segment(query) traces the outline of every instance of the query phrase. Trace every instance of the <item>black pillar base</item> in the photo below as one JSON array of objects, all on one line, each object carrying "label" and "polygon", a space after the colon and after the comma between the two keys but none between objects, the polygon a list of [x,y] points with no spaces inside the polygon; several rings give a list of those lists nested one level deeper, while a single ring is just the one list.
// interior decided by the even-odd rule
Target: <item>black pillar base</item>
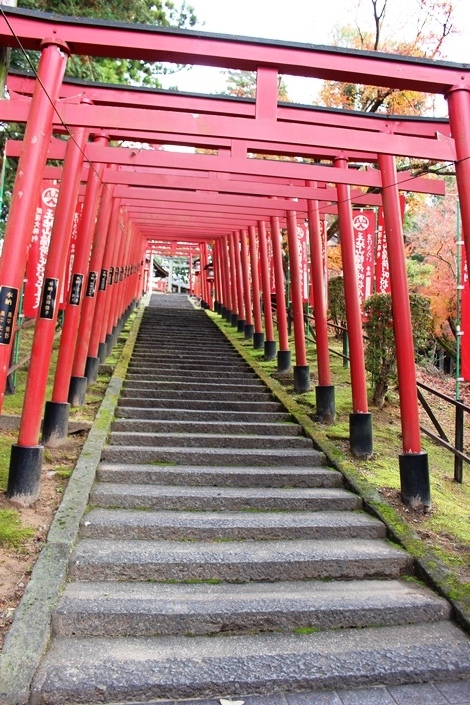
[{"label": "black pillar base", "polygon": [[277,353],[277,371],[280,373],[288,372],[291,368],[291,350],[284,350],[286,351],[279,350]]},{"label": "black pillar base", "polygon": [[224,320],[226,316],[226,307],[220,304],[219,307],[218,313],[219,313]]},{"label": "black pillar base", "polygon": [[238,319],[237,324],[237,332],[242,333],[244,332],[245,328],[245,320],[243,319]]},{"label": "black pillar base", "polygon": [[85,403],[85,399],[87,386],[87,377],[72,376],[70,380],[70,384],[69,391],[68,400],[71,406],[77,407],[81,406]]},{"label": "black pillar base", "polygon": [[85,370],[85,376],[87,379],[87,386],[89,386],[97,380],[99,369],[100,360],[99,357],[88,356],[86,361]]},{"label": "black pillar base", "polygon": [[230,323],[232,327],[238,327],[238,316],[236,313],[232,313]]},{"label": "black pillar base", "polygon": [[106,336],[105,342],[106,348],[106,354],[105,358],[109,356],[112,350],[113,344],[114,346],[113,339],[113,334],[109,332]]},{"label": "black pillar base", "polygon": [[7,497],[15,504],[24,507],[29,506],[38,499],[40,486],[40,481],[43,457],[43,445],[29,446],[20,446],[14,443],[11,448],[9,475],[7,489]]},{"label": "black pillar base", "polygon": [[264,360],[266,361],[270,361],[276,358],[276,341],[265,341],[264,344]]},{"label": "black pillar base", "polygon": [[100,363],[104,363],[107,355],[107,345],[104,341],[99,343],[98,352],[98,356]]},{"label": "black pillar base", "polygon": [[232,315],[232,311],[229,309],[225,309],[224,320],[230,324],[231,323]]},{"label": "black pillar base", "polygon": [[356,457],[366,459],[370,458],[373,452],[372,429],[372,414],[368,412],[366,413],[352,413],[349,415],[350,439],[350,452]]},{"label": "black pillar base", "polygon": [[262,332],[254,332],[253,339],[253,349],[259,350],[260,349],[264,349],[264,333]]},{"label": "black pillar base", "polygon": [[220,313],[220,309],[221,305],[220,302],[216,301],[214,301],[214,305],[213,308],[214,312],[218,314]]},{"label": "black pillar base", "polygon": [[298,393],[304,393],[309,391],[311,387],[310,380],[310,369],[309,365],[295,365],[293,370],[294,382],[294,390]]},{"label": "black pillar base", "polygon": [[46,401],[45,410],[42,428],[42,441],[45,446],[50,447],[58,447],[67,439],[70,404],[65,402]]},{"label": "black pillar base", "polygon": [[252,340],[254,335],[254,325],[252,324],[245,324],[244,331],[244,335],[245,339],[250,340]]},{"label": "black pillar base", "polygon": [[315,420],[321,423],[330,424],[334,423],[335,419],[335,390],[334,385],[317,385],[315,389],[316,401],[316,409]]},{"label": "black pillar base", "polygon": [[422,452],[420,453],[404,453],[399,455],[400,480],[402,500],[405,504],[416,510],[424,512],[428,511],[431,506],[431,500],[429,470],[427,453]]}]

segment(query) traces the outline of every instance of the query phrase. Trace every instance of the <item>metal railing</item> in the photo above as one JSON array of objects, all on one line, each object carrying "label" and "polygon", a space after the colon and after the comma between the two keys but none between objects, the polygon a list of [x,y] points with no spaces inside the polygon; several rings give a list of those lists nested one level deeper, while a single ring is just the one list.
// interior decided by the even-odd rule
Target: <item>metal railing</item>
[{"label": "metal railing", "polygon": [[[470,413],[470,407],[459,401],[423,383],[417,381],[418,391],[418,398],[436,430],[438,435],[421,426],[421,431],[442,446],[454,454],[454,480],[459,483],[463,483],[463,462],[470,464],[470,456],[464,453],[464,413]],[[448,436],[443,429],[431,407],[423,395],[421,391],[421,388],[455,407],[454,446],[450,441]]]}]

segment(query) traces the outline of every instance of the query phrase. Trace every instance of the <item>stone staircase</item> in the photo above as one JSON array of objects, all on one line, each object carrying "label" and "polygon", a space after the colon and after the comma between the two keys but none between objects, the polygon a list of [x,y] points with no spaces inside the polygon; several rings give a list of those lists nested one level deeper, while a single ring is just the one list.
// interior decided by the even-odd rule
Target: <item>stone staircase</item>
[{"label": "stone staircase", "polygon": [[384,525],[362,511],[360,498],[343,488],[342,477],[304,435],[202,311],[195,311],[184,296],[154,296],[144,316],[108,445],[103,449],[101,465],[70,565],[69,580],[53,618],[53,640],[33,682],[31,705],[47,704],[149,702],[360,686],[367,684],[398,684],[469,677],[470,671],[469,639],[451,622],[449,604],[411,578],[414,564],[408,555],[387,540]]}]

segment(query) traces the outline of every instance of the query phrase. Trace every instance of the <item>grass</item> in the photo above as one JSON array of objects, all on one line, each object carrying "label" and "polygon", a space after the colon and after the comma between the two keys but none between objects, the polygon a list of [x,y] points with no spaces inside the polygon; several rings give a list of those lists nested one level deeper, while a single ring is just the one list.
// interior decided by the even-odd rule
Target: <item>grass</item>
[{"label": "grass", "polygon": [[16,510],[10,509],[0,509],[0,546],[6,546],[12,548],[20,548],[24,541],[30,538],[35,534],[34,529],[30,528],[26,528],[22,526],[19,514]]}]

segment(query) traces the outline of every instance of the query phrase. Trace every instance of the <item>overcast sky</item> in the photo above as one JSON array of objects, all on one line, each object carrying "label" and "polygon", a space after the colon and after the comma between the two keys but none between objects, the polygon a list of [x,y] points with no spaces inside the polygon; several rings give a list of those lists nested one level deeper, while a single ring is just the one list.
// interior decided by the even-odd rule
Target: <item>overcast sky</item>
[{"label": "overcast sky", "polygon": [[[208,32],[326,45],[331,44],[334,27],[339,24],[354,24],[356,13],[357,0],[289,0],[285,2],[278,0],[187,0],[195,9],[198,20],[198,27]],[[446,43],[446,60],[470,64],[470,0],[456,0],[455,24],[460,32]],[[175,84],[182,90],[208,92],[220,92],[224,88],[225,78],[218,70],[200,67],[168,78],[164,81],[165,88]],[[394,27],[395,38],[401,38],[414,33],[413,13],[416,17],[417,0],[389,0],[387,11],[389,15],[388,27]],[[319,84],[305,78],[289,78],[287,82],[289,97],[295,102],[311,103]],[[362,7],[370,14],[368,0],[362,0]]]}]

